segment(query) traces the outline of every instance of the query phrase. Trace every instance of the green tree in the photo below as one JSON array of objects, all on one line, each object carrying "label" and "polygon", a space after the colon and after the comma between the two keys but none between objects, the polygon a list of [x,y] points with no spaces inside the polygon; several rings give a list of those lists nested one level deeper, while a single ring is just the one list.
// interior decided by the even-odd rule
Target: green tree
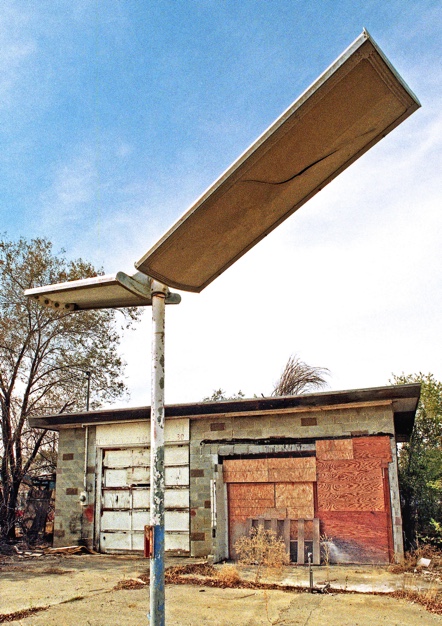
[{"label": "green tree", "polygon": [[421,395],[416,414],[414,429],[409,442],[403,445],[399,451],[399,475],[405,536],[409,546],[415,545],[416,537],[426,535],[434,535],[442,516],[442,383],[436,380],[432,374],[419,374],[393,376],[392,384],[421,383]]},{"label": "green tree", "polygon": [[227,396],[225,391],[220,388],[213,391],[211,395],[207,397],[203,398],[203,402],[216,402],[232,400],[237,400],[244,399],[244,393],[240,390],[235,394],[231,396]]},{"label": "green tree", "polygon": [[91,409],[120,397],[127,391],[122,377],[124,364],[118,352],[122,326],[128,328],[139,316],[138,309],[128,309],[123,312],[112,310],[61,313],[41,306],[25,298],[23,292],[26,288],[96,276],[97,272],[90,263],[82,260],[67,261],[62,254],[54,256],[51,243],[44,239],[10,241],[4,236],[0,241],[0,457],[0,537],[14,538],[17,500],[23,478],[37,468],[54,466],[56,443],[53,432],[29,428],[29,417],[85,409],[86,381],[85,372],[91,372]]}]

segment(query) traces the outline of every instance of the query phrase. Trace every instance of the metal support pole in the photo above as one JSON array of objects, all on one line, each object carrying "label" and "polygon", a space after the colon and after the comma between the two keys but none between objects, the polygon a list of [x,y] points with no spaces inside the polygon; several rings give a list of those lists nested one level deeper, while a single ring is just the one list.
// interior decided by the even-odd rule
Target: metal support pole
[{"label": "metal support pole", "polygon": [[86,404],[86,409],[87,413],[89,411],[90,399],[90,389],[91,373],[90,371],[86,371],[85,373],[87,380],[87,385]]},{"label": "metal support pole", "polygon": [[152,284],[152,357],[151,422],[150,508],[150,523],[153,528],[153,549],[150,560],[150,620],[151,626],[165,626],[164,550],[164,493],[165,487],[164,464],[164,406],[165,354],[165,299],[167,292],[167,287],[153,279]]}]

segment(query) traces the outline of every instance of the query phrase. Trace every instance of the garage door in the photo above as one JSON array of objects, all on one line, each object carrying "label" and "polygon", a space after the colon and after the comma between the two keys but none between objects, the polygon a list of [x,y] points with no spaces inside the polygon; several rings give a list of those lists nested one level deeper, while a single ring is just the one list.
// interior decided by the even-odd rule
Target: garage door
[{"label": "garage door", "polygon": [[[144,525],[150,524],[150,446],[103,447],[101,451],[100,519],[99,538],[100,551],[108,553],[136,551],[142,551],[144,546]],[[165,550],[177,554],[189,554],[189,447],[187,441],[182,443],[165,443]]]}]

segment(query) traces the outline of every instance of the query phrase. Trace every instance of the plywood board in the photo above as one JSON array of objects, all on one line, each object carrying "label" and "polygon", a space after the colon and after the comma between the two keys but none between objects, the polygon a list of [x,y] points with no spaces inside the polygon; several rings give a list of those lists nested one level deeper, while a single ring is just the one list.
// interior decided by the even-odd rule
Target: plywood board
[{"label": "plywood board", "polygon": [[360,460],[328,461],[318,462],[317,469],[318,481],[317,485],[318,501],[318,510],[323,511],[383,511],[385,507],[383,491],[383,477],[380,459],[358,459]]},{"label": "plywood board", "polygon": [[360,459],[356,460],[349,460],[335,461],[333,460],[317,462],[317,477],[319,482],[354,481],[355,474],[361,482],[372,479],[370,477],[375,474],[382,476],[381,464],[379,459]]},{"label": "plywood board", "polygon": [[316,455],[318,460],[335,460],[352,459],[354,458],[353,451],[353,439],[334,439],[332,440],[320,440],[316,441]]},{"label": "plywood board", "polygon": [[316,461],[315,457],[302,457],[298,458],[276,458],[268,459],[268,463],[269,481],[274,482],[312,482],[316,481]]},{"label": "plywood board", "polygon": [[223,470],[224,482],[229,483],[264,483],[268,482],[268,470],[267,459],[235,459],[231,460],[226,460],[223,465]]},{"label": "plywood board", "polygon": [[268,459],[235,459],[225,460],[223,464],[223,472],[227,472],[232,471],[236,472],[243,471],[263,471],[267,470],[268,464]]},{"label": "plywood board", "polygon": [[316,480],[316,461],[315,457],[289,457],[285,458],[253,459],[240,459],[226,460],[223,465],[224,482],[231,483],[285,482],[308,482]]},{"label": "plywood board", "polygon": [[267,511],[274,509],[275,505],[274,490],[274,485],[265,483],[267,484],[228,484],[229,518],[231,525],[239,521],[244,522],[248,519],[261,516]]},{"label": "plywood board", "polygon": [[342,484],[338,483],[318,483],[318,511],[385,511],[383,484],[382,479],[378,482],[366,482],[363,486],[357,482],[353,483],[347,482]]},{"label": "plywood board", "polygon": [[356,438],[353,440],[354,456],[355,459],[366,458],[377,458],[389,463],[393,460],[391,456],[390,437],[388,436],[380,436],[378,437],[366,437]]},{"label": "plywood board", "polygon": [[275,483],[275,504],[277,508],[287,507],[287,517],[290,519],[312,519],[314,516],[314,496],[312,483]]},{"label": "plywood board", "polygon": [[271,499],[274,503],[274,484],[235,484],[229,485],[229,499],[233,502],[253,501],[257,499]]},{"label": "plywood board", "polygon": [[268,473],[267,469],[263,471],[224,471],[223,474],[225,483],[268,483]]},{"label": "plywood board", "polygon": [[389,563],[387,516],[386,512],[321,512],[319,516],[321,521],[321,534],[327,536],[329,540],[331,563]]}]

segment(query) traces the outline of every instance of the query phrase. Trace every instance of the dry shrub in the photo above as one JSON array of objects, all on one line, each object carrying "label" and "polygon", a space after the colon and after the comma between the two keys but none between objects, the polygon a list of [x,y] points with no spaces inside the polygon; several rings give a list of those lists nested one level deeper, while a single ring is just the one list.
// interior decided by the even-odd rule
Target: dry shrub
[{"label": "dry shrub", "polygon": [[289,563],[289,559],[284,542],[274,531],[266,529],[261,525],[256,528],[252,528],[249,537],[241,537],[235,544],[235,550],[238,556],[239,563],[242,565],[257,565],[255,583],[259,581],[263,568],[278,569]]},{"label": "dry shrub", "polygon": [[442,569],[442,551],[436,547],[426,544],[415,550],[406,553],[402,563],[394,564],[389,567],[389,571],[396,574],[408,572],[414,572],[417,568],[420,569],[417,564],[421,558],[428,558],[432,560],[429,568],[433,571]]},{"label": "dry shrub", "polygon": [[241,578],[238,569],[235,565],[229,564],[225,564],[216,572],[216,577],[224,586],[228,587],[232,587],[236,585],[240,582]]},{"label": "dry shrub", "polygon": [[437,614],[442,615],[442,595],[438,590],[433,587],[426,590],[417,591],[409,590],[399,590],[391,593],[390,596],[397,598],[405,599],[413,603],[419,604],[424,607],[430,612]]}]

